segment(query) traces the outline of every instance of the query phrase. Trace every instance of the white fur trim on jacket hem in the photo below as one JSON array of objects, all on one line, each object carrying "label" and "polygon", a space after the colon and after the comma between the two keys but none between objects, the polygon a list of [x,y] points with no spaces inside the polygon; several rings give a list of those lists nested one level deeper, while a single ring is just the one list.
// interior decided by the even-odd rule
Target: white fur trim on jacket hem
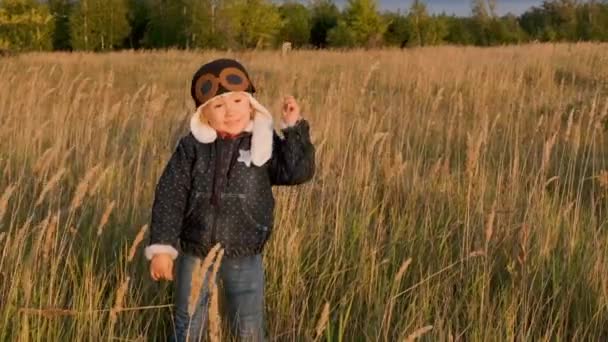
[{"label": "white fur trim on jacket hem", "polygon": [[[260,167],[270,159],[272,154],[273,136],[274,132],[273,123],[273,118],[269,111],[254,98],[251,94],[246,92],[250,98],[250,102],[255,112],[254,118],[247,127],[246,131],[252,132],[251,149],[251,159],[253,164]],[[204,105],[199,106],[191,118],[190,123],[190,128],[193,135],[200,143],[211,143],[217,139],[217,132],[205,122],[201,121],[201,112],[205,104],[209,102],[208,100]],[[218,95],[223,96],[231,92]]]},{"label": "white fur trim on jacket hem", "polygon": [[146,247],[144,252],[145,256],[148,260],[150,260],[157,254],[169,254],[173,260],[177,258],[178,254],[178,252],[173,246],[169,245],[158,244],[154,244]]}]

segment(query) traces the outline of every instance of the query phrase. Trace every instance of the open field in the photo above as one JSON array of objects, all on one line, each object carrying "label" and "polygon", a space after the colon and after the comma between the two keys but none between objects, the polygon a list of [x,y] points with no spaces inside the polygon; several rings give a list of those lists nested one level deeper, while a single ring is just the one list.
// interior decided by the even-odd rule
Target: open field
[{"label": "open field", "polygon": [[[336,52],[295,51],[283,58],[278,52],[229,53],[249,68],[261,102],[271,108],[278,122],[280,96],[292,93],[303,105],[304,115],[310,120],[317,153],[317,172],[312,182],[300,188],[277,188],[276,228],[265,255],[268,333],[275,341],[405,341],[408,337],[431,341],[554,340],[608,340],[608,45],[578,44],[488,48],[442,47],[406,50]],[[0,341],[103,341],[158,340],[170,327],[172,284],[151,282],[142,252],[148,236],[138,245],[138,233],[148,222],[155,183],[179,136],[185,133],[193,106],[189,93],[191,75],[203,63],[224,53],[169,51],[96,54],[30,54],[0,59],[0,291]]]}]

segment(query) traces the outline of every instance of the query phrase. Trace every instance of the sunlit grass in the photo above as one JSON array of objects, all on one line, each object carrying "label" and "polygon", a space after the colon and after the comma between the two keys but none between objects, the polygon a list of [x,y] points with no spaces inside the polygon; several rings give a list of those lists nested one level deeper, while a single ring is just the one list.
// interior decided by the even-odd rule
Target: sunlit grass
[{"label": "sunlit grass", "polygon": [[205,61],[225,55],[238,58],[251,72],[260,102],[268,106],[278,118],[281,95],[292,94],[302,103],[317,150],[317,171],[312,183],[296,188],[277,188],[276,226],[265,256],[268,335],[276,340],[399,341],[418,338],[433,340],[602,340],[608,338],[608,235],[606,231],[608,78],[608,45],[580,44],[489,48],[442,47],[408,50],[336,52],[296,51],[282,58],[279,52],[220,53],[160,52],[126,52],[103,54],[32,54],[0,59],[0,278],[0,340],[82,341],[87,340],[156,340],[170,330],[172,284],[151,282],[138,233],[147,229],[155,184],[178,138],[185,133],[193,105],[188,93],[192,74]]}]

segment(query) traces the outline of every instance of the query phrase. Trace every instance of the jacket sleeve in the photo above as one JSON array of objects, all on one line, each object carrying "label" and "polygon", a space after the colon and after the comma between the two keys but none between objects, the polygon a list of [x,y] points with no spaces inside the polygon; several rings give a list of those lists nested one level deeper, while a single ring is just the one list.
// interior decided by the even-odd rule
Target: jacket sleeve
[{"label": "jacket sleeve", "polygon": [[301,118],[295,125],[286,127],[282,129],[284,139],[282,139],[275,133],[273,139],[273,150],[269,170],[272,185],[295,185],[304,183],[312,179],[315,171],[315,147],[311,142],[308,122]]},{"label": "jacket sleeve", "polygon": [[178,254],[178,241],[187,204],[191,185],[191,171],[195,154],[193,149],[193,145],[188,143],[187,137],[183,137],[179,141],[170,159],[166,165],[162,173],[156,186],[152,210],[150,229],[150,240],[148,245],[145,250],[145,257],[150,260],[155,254],[162,253],[170,254],[174,260]]}]

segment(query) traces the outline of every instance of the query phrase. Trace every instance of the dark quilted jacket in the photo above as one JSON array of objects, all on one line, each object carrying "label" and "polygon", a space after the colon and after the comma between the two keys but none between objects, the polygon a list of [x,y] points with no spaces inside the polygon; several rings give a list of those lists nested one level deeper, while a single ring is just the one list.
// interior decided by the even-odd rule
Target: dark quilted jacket
[{"label": "dark quilted jacket", "polygon": [[213,143],[205,144],[200,142],[190,133],[180,139],[157,184],[152,211],[150,244],[170,245],[187,253],[203,256],[218,242],[222,245],[226,258],[261,253],[273,229],[274,198],[271,189],[271,185],[297,185],[312,179],[315,167],[315,150],[310,140],[308,121],[300,120],[297,124],[283,130],[284,140],[274,132],[272,158],[260,167],[237,160],[240,150],[250,150],[251,134],[246,132],[233,139],[217,138]]}]

